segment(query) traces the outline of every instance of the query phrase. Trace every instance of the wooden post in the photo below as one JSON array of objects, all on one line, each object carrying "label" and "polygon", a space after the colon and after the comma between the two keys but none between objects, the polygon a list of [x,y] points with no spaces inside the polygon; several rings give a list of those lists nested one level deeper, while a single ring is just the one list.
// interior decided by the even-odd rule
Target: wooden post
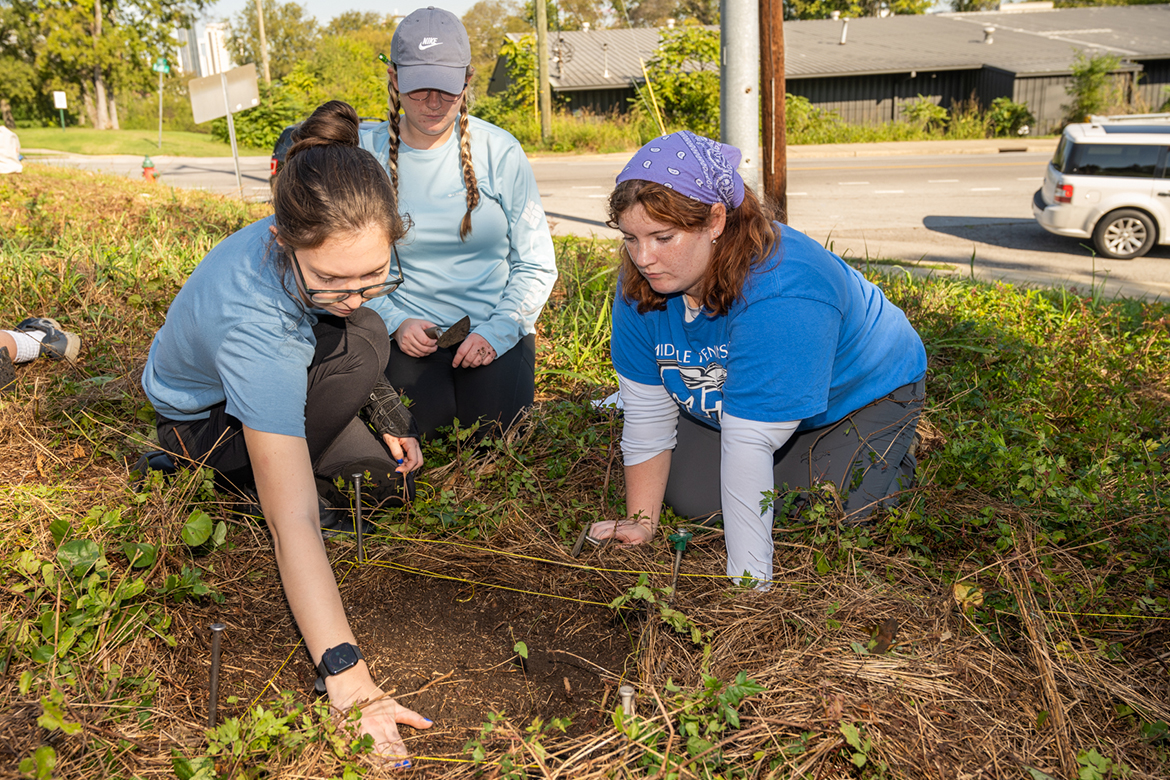
[{"label": "wooden post", "polygon": [[777,210],[780,221],[787,223],[786,174],[785,59],[782,0],[759,0],[761,73],[760,80],[762,95],[762,199]]}]

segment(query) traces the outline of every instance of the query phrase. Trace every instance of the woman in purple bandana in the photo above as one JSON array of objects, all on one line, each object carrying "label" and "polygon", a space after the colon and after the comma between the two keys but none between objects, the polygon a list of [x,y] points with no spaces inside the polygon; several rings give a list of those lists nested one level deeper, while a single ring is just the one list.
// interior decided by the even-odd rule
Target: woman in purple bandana
[{"label": "woman in purple bandana", "polygon": [[772,219],[736,171],[740,150],[685,131],[661,136],[640,149],[619,176],[609,203],[610,225],[622,231],[621,270],[613,320],[612,355],[624,408],[623,452],[627,490],[626,519],[594,524],[590,535],[638,545],[654,538],[664,501],[680,518],[723,518],[728,556],[727,575],[766,588],[772,580],[772,508],[765,491],[803,490],[827,482],[835,489],[847,522],[863,521],[875,508],[896,504],[899,493],[912,485],[916,463],[911,448],[924,398],[926,359],[923,344],[903,313],[855,269],[808,237]]}]

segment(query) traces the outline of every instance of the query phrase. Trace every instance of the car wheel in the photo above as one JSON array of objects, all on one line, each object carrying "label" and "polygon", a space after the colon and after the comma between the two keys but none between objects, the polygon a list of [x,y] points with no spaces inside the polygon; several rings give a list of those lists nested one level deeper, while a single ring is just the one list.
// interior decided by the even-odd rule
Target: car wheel
[{"label": "car wheel", "polygon": [[1093,237],[1095,246],[1101,254],[1110,258],[1128,260],[1145,255],[1153,246],[1156,236],[1156,228],[1149,216],[1142,212],[1131,209],[1121,209],[1108,214],[1099,221],[1094,230]]}]

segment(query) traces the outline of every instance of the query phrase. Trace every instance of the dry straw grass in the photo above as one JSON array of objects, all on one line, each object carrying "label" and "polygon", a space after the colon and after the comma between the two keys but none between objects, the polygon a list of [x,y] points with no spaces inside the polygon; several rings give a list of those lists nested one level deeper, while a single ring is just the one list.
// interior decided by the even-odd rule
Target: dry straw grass
[{"label": "dry straw grass", "polygon": [[[680,778],[707,777],[705,764],[717,755],[731,767],[719,770],[725,778],[1024,778],[1026,766],[1059,778],[1078,775],[1077,752],[1093,747],[1131,768],[1133,778],[1166,778],[1166,749],[1143,741],[1119,706],[1130,706],[1148,720],[1170,720],[1170,622],[1065,614],[1066,594],[1096,582],[1076,552],[1040,538],[1036,514],[966,488],[924,487],[910,498],[923,515],[975,516],[990,506],[1017,542],[997,559],[975,565],[959,555],[936,570],[904,548],[861,547],[855,533],[829,526],[829,542],[814,546],[809,527],[787,528],[778,535],[775,584],[767,595],[727,587],[722,539],[713,531],[690,543],[673,606],[703,632],[709,654],[656,617],[628,621],[636,651],[626,666],[594,668],[603,697],[580,707],[577,730],[530,740],[525,721],[507,721],[486,739],[482,777],[500,777],[505,756],[539,778],[663,777],[645,765],[673,755]],[[199,483],[180,479],[139,499],[129,488],[129,462],[151,429],[132,415],[143,398],[135,380],[165,305],[154,301],[122,317],[102,314],[124,310],[119,288],[101,286],[95,271],[93,285],[52,312],[103,340],[87,344],[90,363],[78,369],[43,361],[21,368],[19,387],[0,402],[0,513],[7,521],[0,545],[9,580],[0,591],[0,626],[18,625],[48,603],[58,615],[66,608],[59,593],[18,591],[10,562],[24,550],[51,562],[56,546],[49,525],[64,518],[79,526],[90,509],[123,506],[139,540],[160,545],[159,561],[140,573],[151,589],[193,562],[215,571],[206,577],[228,601],[154,599],[170,628],[118,633],[113,616],[68,685],[57,659],[44,666],[0,646],[0,778],[17,778],[16,762],[44,744],[57,751],[56,777],[171,777],[173,753],[196,756],[206,749],[207,624],[230,607],[241,618],[232,631],[293,650],[299,640],[276,579],[270,541],[261,527],[198,495]],[[390,574],[383,564],[426,570],[480,584],[605,602],[626,592],[644,570],[656,588],[670,585],[670,558],[664,541],[648,549],[601,548],[574,562],[564,538],[612,508],[622,489],[614,419],[579,411],[589,394],[577,387],[547,388],[529,424],[498,448],[473,454],[448,446],[423,475],[428,498],[448,491],[447,506],[482,506],[487,536],[466,545],[438,545],[424,505],[398,522],[393,538],[370,540],[373,563],[351,575],[363,588]],[[739,705],[740,728],[720,732],[706,755],[689,755],[680,722],[708,673],[727,683],[740,671],[767,689]],[[228,714],[241,714],[254,696],[264,703],[308,673],[281,669],[282,656],[239,640],[228,643],[228,683],[244,700]],[[319,739],[294,752],[265,758],[262,752],[233,764],[248,777],[333,777],[344,763]],[[195,560],[178,534],[193,505],[231,523],[230,545]],[[615,730],[610,719],[618,681],[636,684],[642,731],[662,732],[652,750]],[[477,773],[465,755],[453,750],[446,761],[418,760],[413,775],[460,779]],[[42,728],[43,698],[54,685],[64,690],[63,713],[81,727],[75,735]],[[947,439],[940,425],[925,422],[921,452],[926,485]],[[865,768],[857,769],[840,725],[858,726],[871,742]],[[181,199],[170,209],[185,225],[214,220]],[[1021,611],[976,610],[977,600],[1008,593]],[[884,628],[889,648],[882,654],[857,652]],[[92,522],[86,532],[98,542],[115,542],[114,529]],[[830,548],[843,556],[827,573],[818,572],[818,555]],[[331,543],[339,572],[347,572],[352,547]],[[563,474],[551,479],[537,465],[559,458],[568,462]],[[73,265],[97,269],[96,249],[81,248]],[[90,193],[79,183],[78,200],[123,186],[101,179]],[[517,493],[508,490],[508,478],[526,470],[533,478]],[[49,681],[22,693],[20,679],[27,672]],[[1152,402],[1166,404],[1165,382],[1147,389]],[[410,734],[411,749],[428,754],[426,734]],[[45,230],[66,231],[68,219],[48,215]],[[128,577],[124,560],[110,554],[114,578]],[[98,363],[114,380],[86,384]],[[152,676],[157,685],[119,682],[118,667],[126,678]],[[1107,653],[1108,645],[1124,645],[1124,663]],[[25,215],[13,209],[3,219],[24,225]],[[392,677],[394,657],[379,662]],[[48,198],[55,173],[39,189]],[[406,698],[427,686],[403,686]],[[47,253],[44,267],[63,261]]]}]

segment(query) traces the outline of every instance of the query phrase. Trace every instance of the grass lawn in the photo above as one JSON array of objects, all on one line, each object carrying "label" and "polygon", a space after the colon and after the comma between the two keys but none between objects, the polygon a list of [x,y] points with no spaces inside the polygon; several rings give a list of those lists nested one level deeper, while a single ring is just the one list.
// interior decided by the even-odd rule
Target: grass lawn
[{"label": "grass lawn", "polygon": [[[104,131],[87,128],[68,127],[64,130],[58,128],[24,128],[17,131],[25,156],[36,157],[27,150],[40,149],[88,155],[164,155],[202,157],[231,157],[231,144],[216,141],[209,134],[163,131],[161,150],[157,130],[114,130]],[[241,146],[238,151],[241,156],[271,155],[271,149],[255,149]]]},{"label": "grass lawn", "polygon": [[[359,563],[352,538],[326,541],[359,644],[383,688],[436,722],[429,731],[403,730],[418,775],[430,778],[832,778],[936,780],[940,778],[1165,778],[1170,758],[1170,306],[868,270],[921,333],[930,361],[916,485],[870,526],[843,526],[837,495],[821,486],[802,499],[777,495],[776,580],[766,595],[729,586],[721,531],[696,528],[672,589],[673,533],[685,525],[668,513],[652,545],[569,551],[580,530],[596,520],[622,518],[621,420],[590,405],[614,389],[608,342],[615,244],[567,238],[556,241],[560,281],[539,323],[538,402],[523,427],[473,448],[464,429],[427,443],[412,505],[371,513],[376,528]],[[267,213],[267,206],[40,166],[0,180],[0,307],[11,324],[27,315],[53,316],[85,338],[76,366],[40,360],[21,367],[0,400],[0,699],[0,764],[29,777],[372,777],[375,764],[346,722],[309,694],[315,676],[284,598],[266,525],[198,470],[165,480],[155,471],[136,490],[132,468],[154,434],[154,415],[139,384],[151,340],[175,294],[205,253],[223,237]],[[209,623],[226,623],[217,727],[208,729]],[[636,715],[622,715],[618,689],[636,687]]]}]

